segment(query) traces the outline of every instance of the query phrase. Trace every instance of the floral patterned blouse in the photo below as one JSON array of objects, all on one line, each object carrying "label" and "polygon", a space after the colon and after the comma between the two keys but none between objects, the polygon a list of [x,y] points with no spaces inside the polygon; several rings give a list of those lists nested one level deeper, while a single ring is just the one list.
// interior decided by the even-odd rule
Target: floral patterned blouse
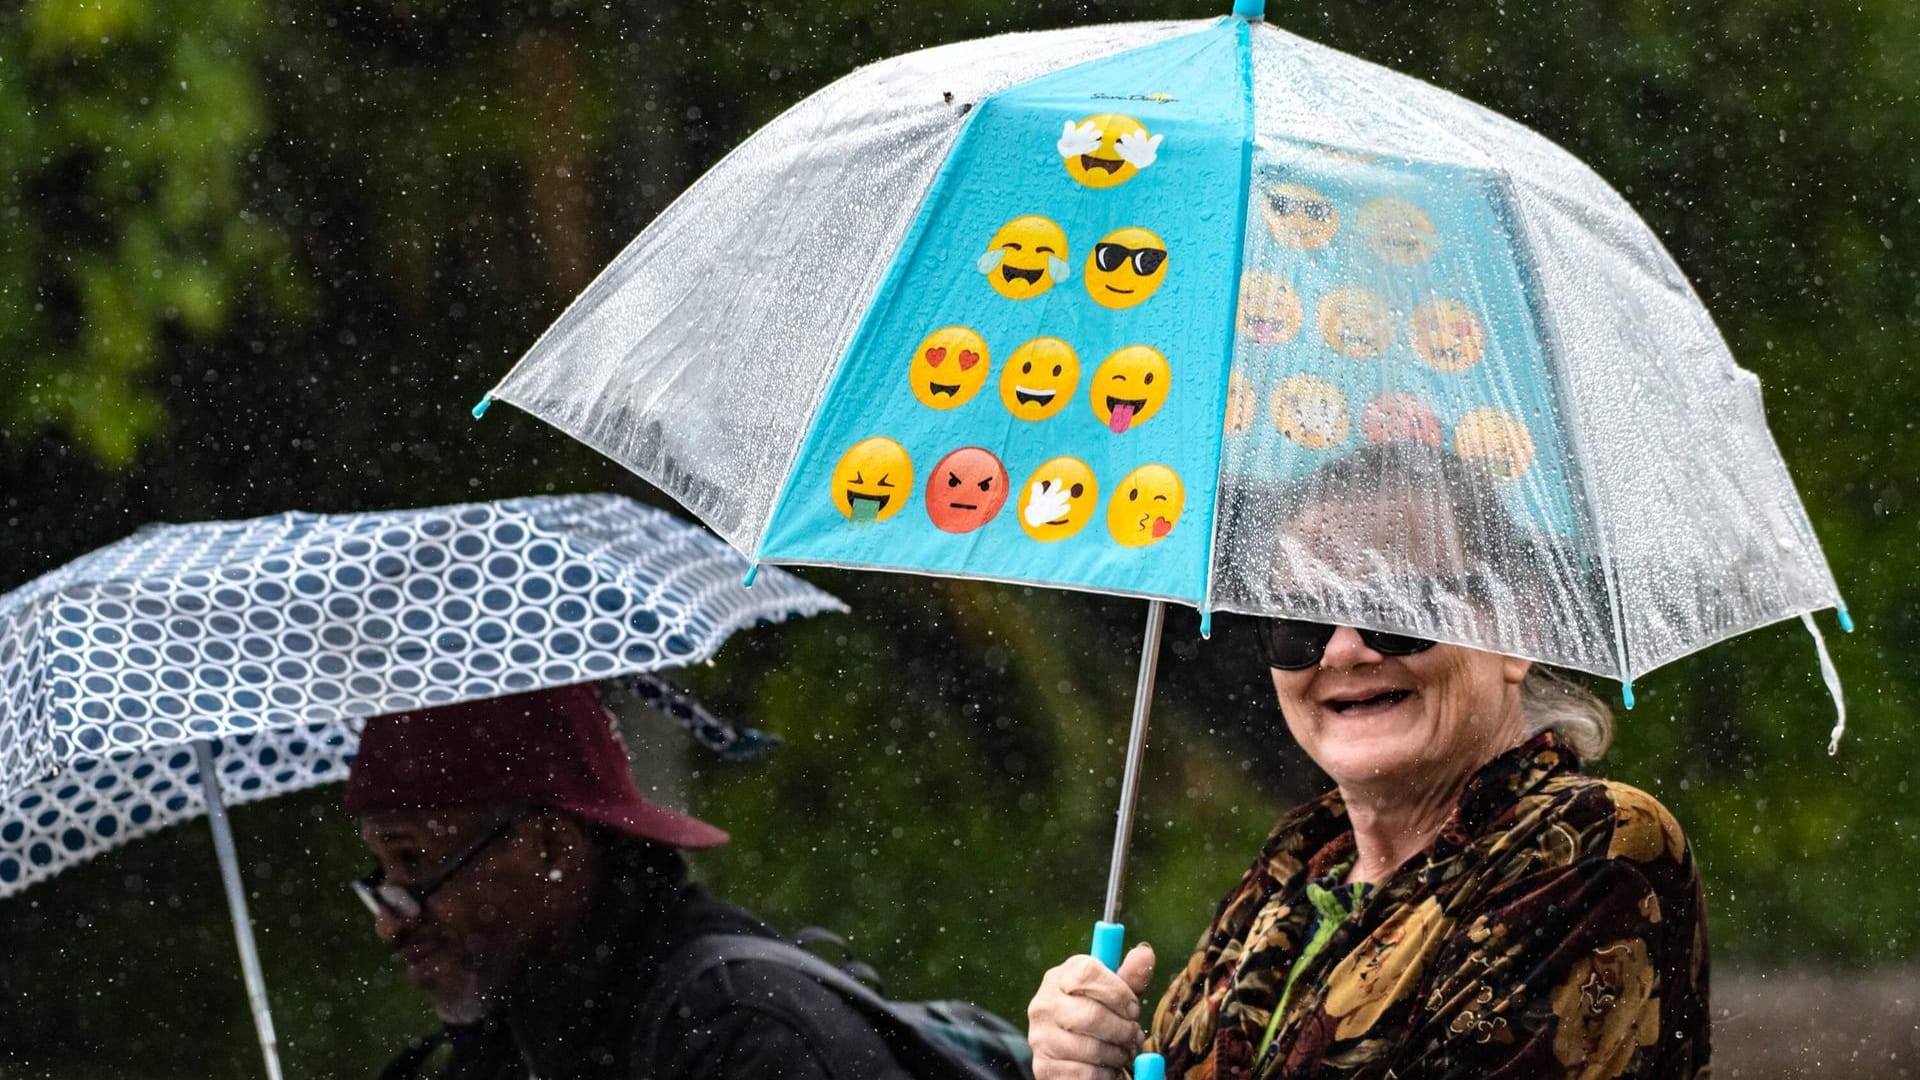
[{"label": "floral patterned blouse", "polygon": [[1497,758],[1477,772],[1429,850],[1409,860],[1368,896],[1302,970],[1264,1057],[1258,1051],[1314,916],[1305,885],[1353,856],[1353,836],[1337,791],[1288,813],[1218,913],[1156,1012],[1149,1048],[1164,1053],[1173,1080],[1525,1078],[1690,1078],[1706,1075],[1709,1056],[1705,911],[1693,856],[1676,821],[1654,798],[1632,787],[1584,775],[1577,757],[1548,732]]}]

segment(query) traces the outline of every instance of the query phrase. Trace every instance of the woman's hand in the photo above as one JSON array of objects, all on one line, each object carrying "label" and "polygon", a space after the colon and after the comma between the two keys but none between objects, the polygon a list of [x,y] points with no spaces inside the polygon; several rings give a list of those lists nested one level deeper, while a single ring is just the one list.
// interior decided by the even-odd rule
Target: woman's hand
[{"label": "woman's hand", "polygon": [[1029,1025],[1028,1038],[1032,1049],[1035,1080],[1102,1080],[1125,1075],[1142,1041],[1140,999],[1149,985],[1156,959],[1150,945],[1142,942],[1125,956],[1117,972],[1109,970],[1089,955],[1079,955],[1048,971],[1028,1010]]}]

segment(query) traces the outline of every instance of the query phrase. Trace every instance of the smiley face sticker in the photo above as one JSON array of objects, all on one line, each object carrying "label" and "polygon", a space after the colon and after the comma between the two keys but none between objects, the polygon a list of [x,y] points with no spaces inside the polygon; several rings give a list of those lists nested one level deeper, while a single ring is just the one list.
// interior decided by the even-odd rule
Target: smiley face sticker
[{"label": "smiley face sticker", "polygon": [[1312,450],[1328,449],[1343,442],[1349,434],[1350,424],[1346,399],[1334,385],[1322,378],[1303,374],[1292,376],[1282,381],[1276,389],[1272,401],[1272,414],[1277,429],[1296,444]]},{"label": "smiley face sticker", "polygon": [[1098,501],[1098,492],[1093,472],[1083,461],[1072,457],[1058,457],[1045,462],[1033,472],[1022,486],[1016,505],[1022,530],[1035,541],[1053,542],[1065,539],[1079,532],[1091,518]]},{"label": "smiley face sticker", "polygon": [[1478,318],[1461,302],[1449,299],[1427,301],[1416,307],[1410,319],[1412,349],[1428,367],[1441,372],[1454,373],[1469,369],[1481,360],[1485,349],[1485,333]]},{"label": "smiley face sticker", "polygon": [[1304,317],[1302,304],[1298,294],[1286,279],[1269,271],[1249,270],[1242,276],[1239,287],[1236,326],[1241,337],[1260,345],[1275,345],[1290,341],[1299,333]]},{"label": "smiley face sticker", "polygon": [[1280,183],[1267,188],[1261,208],[1263,219],[1271,235],[1282,245],[1301,250],[1320,250],[1328,246],[1341,224],[1338,212],[1330,200],[1318,191],[1305,185],[1290,183]]},{"label": "smiley face sticker", "polygon": [[841,514],[858,525],[887,520],[897,514],[910,495],[913,484],[912,463],[904,447],[890,438],[872,437],[855,444],[839,460],[830,478],[832,501]]},{"label": "smiley face sticker", "polygon": [[1088,188],[1107,189],[1121,185],[1155,162],[1164,135],[1150,134],[1138,120],[1121,114],[1098,114],[1079,121],[1065,120],[1056,148],[1070,177]]},{"label": "smiley face sticker", "polygon": [[988,450],[977,447],[963,447],[948,454],[935,465],[929,477],[925,495],[929,518],[937,528],[949,533],[965,533],[981,527],[993,519],[1004,505],[1008,492],[1008,474],[999,459]]},{"label": "smiley face sticker", "polygon": [[1378,294],[1363,288],[1348,286],[1332,289],[1322,299],[1317,310],[1317,324],[1323,338],[1335,351],[1355,359],[1366,360],[1376,359],[1384,353],[1393,340],[1394,323],[1386,301]]},{"label": "smiley face sticker", "polygon": [[1070,254],[1065,234],[1055,222],[1039,215],[1028,215],[1009,220],[992,237],[976,265],[996,293],[1011,300],[1027,300],[1046,293],[1057,282],[1066,280],[1071,274]]},{"label": "smiley face sticker", "polygon": [[1090,383],[1089,400],[1095,416],[1115,434],[1124,434],[1151,419],[1168,397],[1171,380],[1170,366],[1165,356],[1154,348],[1143,345],[1131,345],[1118,350],[1105,359],[1096,370]]},{"label": "smiley face sticker", "polygon": [[948,326],[932,332],[920,343],[909,364],[908,377],[912,394],[924,405],[941,411],[964,405],[974,397],[986,380],[990,364],[988,346],[979,334],[964,326]]},{"label": "smiley face sticker", "polygon": [[1123,478],[1108,505],[1107,522],[1110,533],[1117,542],[1128,547],[1145,547],[1159,542],[1171,533],[1184,508],[1184,490],[1178,475],[1165,465],[1149,464],[1137,468]]},{"label": "smiley face sticker", "polygon": [[1007,360],[1002,371],[999,389],[1003,404],[1013,416],[1022,420],[1037,421],[1049,419],[1063,409],[1075,390],[1080,374],[1080,364],[1076,353],[1068,343],[1058,338],[1042,337],[1033,339],[1019,346]]},{"label": "smiley face sticker", "polygon": [[1140,227],[1126,227],[1110,233],[1097,243],[1088,258],[1084,271],[1087,291],[1095,302],[1106,308],[1120,310],[1134,307],[1150,298],[1162,284],[1167,274],[1168,253],[1165,243],[1155,233]]}]

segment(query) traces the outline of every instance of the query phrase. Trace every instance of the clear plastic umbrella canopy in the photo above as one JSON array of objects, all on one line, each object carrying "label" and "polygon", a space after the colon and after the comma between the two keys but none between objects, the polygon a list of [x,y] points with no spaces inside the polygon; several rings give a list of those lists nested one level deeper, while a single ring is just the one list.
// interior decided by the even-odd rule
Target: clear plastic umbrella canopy
[{"label": "clear plastic umbrella canopy", "polygon": [[865,567],[1019,581],[1172,600],[1211,610],[1302,617],[1418,634],[1625,680],[1730,635],[1842,602],[1766,425],[1756,378],[1737,366],[1700,301],[1653,233],[1601,178],[1542,136],[1466,100],[1243,16],[1008,35],[930,49],[865,67],[810,97],[744,142],[641,234],[490,394],[537,414],[659,484],[756,561]]}]

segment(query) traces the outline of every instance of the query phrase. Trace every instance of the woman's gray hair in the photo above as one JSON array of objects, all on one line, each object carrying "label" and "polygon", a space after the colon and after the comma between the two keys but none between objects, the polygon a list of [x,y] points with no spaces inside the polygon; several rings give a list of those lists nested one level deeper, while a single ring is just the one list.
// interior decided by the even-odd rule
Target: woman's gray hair
[{"label": "woman's gray hair", "polygon": [[1534,663],[1520,688],[1523,713],[1530,735],[1551,729],[1583,760],[1591,761],[1603,756],[1610,746],[1614,736],[1614,717],[1608,705],[1595,693],[1550,667]]}]

